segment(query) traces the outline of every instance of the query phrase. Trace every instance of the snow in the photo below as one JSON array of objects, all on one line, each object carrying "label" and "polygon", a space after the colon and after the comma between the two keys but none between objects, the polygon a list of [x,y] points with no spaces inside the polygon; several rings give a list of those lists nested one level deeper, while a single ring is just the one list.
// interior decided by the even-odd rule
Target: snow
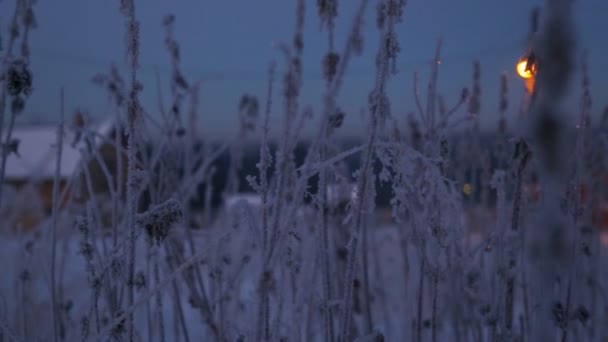
[{"label": "snow", "polygon": [[226,196],[225,203],[227,210],[234,210],[236,207],[245,203],[253,208],[259,208],[262,204],[262,200],[261,196],[255,193],[240,193],[238,194]]},{"label": "snow", "polygon": [[[13,327],[17,327],[23,323],[18,321],[20,316],[27,314],[29,327],[29,338],[36,340],[43,336],[52,336],[50,285],[50,245],[46,239],[39,240],[26,237],[0,239],[0,256],[5,276],[0,278],[0,318],[8,318],[8,323]],[[57,245],[58,253],[56,263],[58,270],[58,277],[62,288],[59,300],[70,306],[64,313],[66,322],[69,326],[67,340],[81,340],[79,327],[81,318],[91,312],[90,299],[92,291],[88,278],[86,261],[81,252],[82,236],[75,234],[61,238]],[[187,296],[182,296],[182,303],[191,339],[201,341],[207,332],[200,328],[200,314],[188,303]],[[169,286],[161,292],[164,307],[163,314],[167,323],[166,332],[169,336],[172,328],[170,323],[175,319],[175,311],[173,305],[173,292]],[[136,311],[137,333],[140,341],[148,340],[145,305],[140,305]],[[153,258],[144,240],[140,239],[137,248],[137,269],[142,271],[146,269],[147,260]],[[185,285],[181,280],[178,286],[180,291],[187,292]],[[14,335],[23,336],[22,331],[13,331]],[[103,249],[103,243],[99,241],[96,248]],[[160,258],[165,258],[164,253],[157,251]],[[22,282],[23,274],[27,274],[27,280]],[[108,237],[104,243],[111,243]],[[24,313],[23,303],[27,303]],[[10,259],[16,262],[5,262]],[[143,295],[139,290],[137,295]],[[4,330],[0,326],[0,333]]]},{"label": "snow", "polygon": [[[29,339],[36,340],[44,336],[52,336],[50,285],[50,244],[47,236],[36,238],[24,236],[0,239],[0,258],[5,276],[0,279],[0,323],[4,314],[12,328],[20,326],[23,315],[27,316]],[[234,314],[238,313],[249,320],[228,320],[225,324],[229,335],[235,337],[240,335],[253,336],[254,332],[250,331],[257,311],[257,267],[252,267],[257,263],[239,265],[238,261],[251,252],[250,235],[245,231],[235,231],[229,236],[223,233],[218,235],[221,230],[212,233],[193,232],[195,243],[211,265],[223,265],[224,270],[231,281],[222,286],[232,287],[235,297],[226,306]],[[79,325],[82,317],[90,315],[92,290],[88,278],[86,259],[82,253],[82,234],[71,233],[60,238],[57,244],[57,278],[62,288],[59,300],[70,305],[63,318],[68,326],[67,340],[81,340]],[[176,284],[189,335],[190,341],[203,341],[209,339],[210,333],[204,324],[199,311],[189,301],[189,290],[183,277],[179,276]],[[142,298],[146,298],[147,291],[155,289],[157,285],[148,273],[152,263],[163,260],[167,257],[165,248],[150,248],[144,239],[139,239],[136,251],[136,270],[146,273],[146,287],[136,292],[136,304]],[[172,340],[178,313],[172,283],[158,291],[162,298],[163,331],[168,340]],[[149,328],[157,341],[160,327],[157,322],[148,327],[147,314],[147,304],[137,305],[135,312],[136,341],[150,341]],[[392,229],[381,229],[374,240],[383,246],[380,258],[392,264],[398,257],[397,245]],[[183,228],[176,226],[169,244],[184,242]],[[400,272],[389,272],[382,275],[393,284],[399,284]],[[111,238],[105,238],[94,244],[100,253],[104,248],[104,244],[111,245]],[[169,277],[172,271],[165,266],[160,266],[162,280]],[[397,295],[400,291],[398,286],[392,286],[384,290]],[[383,324],[393,325],[393,329],[398,329],[400,323],[395,319]],[[309,261],[302,266],[308,269],[315,266],[315,262]],[[308,239],[309,249],[314,247],[314,239]],[[29,279],[25,282],[20,281],[25,271]],[[157,300],[155,296],[147,301],[154,306]],[[23,336],[23,331],[14,331],[14,336]],[[96,332],[91,322],[91,338]],[[223,261],[227,256],[234,261],[228,263]],[[376,290],[383,281],[375,284]],[[99,302],[103,312],[103,300]],[[214,302],[220,299],[211,298]],[[24,310],[24,300],[27,304]]]}]

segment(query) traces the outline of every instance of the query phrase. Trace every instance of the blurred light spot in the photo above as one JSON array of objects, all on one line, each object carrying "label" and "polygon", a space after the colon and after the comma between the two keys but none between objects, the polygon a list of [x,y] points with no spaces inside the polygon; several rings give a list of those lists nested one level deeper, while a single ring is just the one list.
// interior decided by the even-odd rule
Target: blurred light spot
[{"label": "blurred light spot", "polygon": [[472,188],[470,184],[471,183],[465,183],[463,186],[463,190],[462,190],[465,195],[469,196],[472,192]]},{"label": "blurred light spot", "polygon": [[526,58],[521,58],[517,65],[517,71],[520,77],[524,78],[525,79],[529,79],[533,77],[535,68],[534,67],[530,68],[528,68],[528,62]]}]

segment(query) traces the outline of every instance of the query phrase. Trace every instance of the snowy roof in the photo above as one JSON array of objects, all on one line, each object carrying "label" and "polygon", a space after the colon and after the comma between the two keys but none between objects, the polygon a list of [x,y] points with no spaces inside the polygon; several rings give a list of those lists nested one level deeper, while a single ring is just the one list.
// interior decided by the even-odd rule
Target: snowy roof
[{"label": "snowy roof", "polygon": [[225,202],[226,207],[231,210],[237,207],[237,205],[246,204],[252,207],[258,207],[262,205],[262,198],[259,194],[255,193],[237,193],[239,194],[230,195],[226,197]]},{"label": "snowy roof", "polygon": [[[15,127],[12,132],[11,139],[18,139],[17,153],[10,153],[7,159],[5,173],[5,180],[23,180],[33,178],[44,179],[53,178],[56,166],[57,154],[56,146],[58,125],[29,125]],[[64,131],[60,173],[60,178],[68,178],[76,171],[81,159],[80,149],[84,146],[82,142],[72,146],[76,132],[66,126]],[[109,136],[113,126],[113,120],[109,119],[90,126],[97,136]],[[5,141],[4,135],[1,141]]]}]

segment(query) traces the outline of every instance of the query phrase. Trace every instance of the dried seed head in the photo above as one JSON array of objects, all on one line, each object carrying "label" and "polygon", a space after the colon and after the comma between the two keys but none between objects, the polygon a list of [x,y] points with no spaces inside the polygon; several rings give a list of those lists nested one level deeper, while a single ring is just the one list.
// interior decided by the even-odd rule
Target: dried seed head
[{"label": "dried seed head", "polygon": [[18,152],[20,140],[16,138],[12,138],[8,143],[6,146],[6,148],[5,152],[7,155],[14,154],[18,156],[19,156],[19,150]]},{"label": "dried seed head", "polygon": [[400,48],[396,33],[393,31],[388,31],[384,38],[385,42],[384,46],[386,57],[390,59],[395,59],[400,51]]},{"label": "dried seed head", "polygon": [[174,85],[175,85],[179,88],[186,90],[189,88],[189,84],[179,70],[175,69],[173,73],[173,79]]},{"label": "dried seed head", "polygon": [[[115,100],[118,107],[122,107],[125,101],[126,96],[127,92],[126,90],[125,83],[117,69],[116,65],[112,65],[111,69],[109,74],[97,74],[92,78],[92,82],[97,85],[105,88]],[[141,90],[138,86],[138,91]]]},{"label": "dried seed head", "polygon": [[147,283],[146,282],[146,278],[143,272],[142,271],[138,271],[135,276],[135,278],[133,282],[136,289],[140,290],[145,289]]},{"label": "dried seed head", "polygon": [[26,269],[25,269],[21,271],[19,277],[22,282],[29,282],[27,281],[31,280],[31,273]]},{"label": "dried seed head", "polygon": [[127,60],[129,61],[132,68],[137,68],[139,64],[140,43],[139,39],[140,35],[140,27],[139,22],[133,20],[129,20],[127,24],[126,36],[125,37],[127,49]]},{"label": "dried seed head", "polygon": [[81,335],[83,338],[83,340],[87,339],[83,337],[89,336],[90,328],[90,322],[88,318],[89,317],[83,316],[80,321],[81,333]]},{"label": "dried seed head", "polygon": [[75,220],[75,224],[77,229],[86,237],[89,231],[89,227],[87,217],[84,215],[79,215]]},{"label": "dried seed head", "polygon": [[501,76],[500,93],[499,112],[504,114],[506,111],[508,107],[508,82],[506,73],[503,73]]},{"label": "dried seed head", "polygon": [[328,82],[332,81],[337,72],[338,65],[340,60],[340,57],[338,53],[331,52],[327,54],[326,55],[323,60],[323,65],[324,77]]},{"label": "dried seed head", "polygon": [[540,12],[540,8],[538,7],[536,7],[532,10],[530,20],[531,35],[532,35],[538,31],[539,23]]},{"label": "dried seed head", "polygon": [[388,16],[394,18],[396,22],[400,22],[402,19],[406,2],[405,0],[388,0],[387,13]]},{"label": "dried seed head", "polygon": [[374,90],[370,94],[368,98],[370,111],[374,117],[374,118],[381,127],[386,121],[386,118],[390,116],[390,101],[387,95],[383,92]]},{"label": "dried seed head", "polygon": [[293,70],[297,76],[298,74],[298,79],[299,79],[302,73],[302,63],[300,57],[293,57],[291,61],[293,69]]},{"label": "dried seed head", "polygon": [[585,51],[582,59],[581,66],[582,81],[581,84],[583,92],[581,99],[581,108],[582,106],[581,115],[581,122],[584,127],[588,127],[591,123],[591,119],[589,115],[592,105],[592,101],[590,87],[590,80],[588,66],[587,57],[587,51]]},{"label": "dried seed head", "polygon": [[479,270],[475,269],[472,269],[467,272],[465,276],[466,278],[466,284],[467,288],[475,292],[479,290],[480,282],[481,277],[480,276]]},{"label": "dried seed head", "polygon": [[93,248],[93,246],[89,243],[85,241],[80,244],[80,252],[86,260],[92,260],[94,251]]},{"label": "dried seed head", "polygon": [[241,97],[239,104],[239,110],[241,113],[241,115],[252,119],[257,119],[259,112],[259,102],[256,96],[246,94]]},{"label": "dried seed head", "polygon": [[81,110],[77,110],[74,114],[72,119],[74,128],[76,129],[80,129],[84,128],[85,124],[85,119],[84,112]]},{"label": "dried seed head", "polygon": [[222,258],[222,262],[227,265],[231,265],[232,263],[232,257],[231,259],[230,255],[224,255]]},{"label": "dried seed head", "polygon": [[410,137],[410,143],[412,147],[416,150],[420,150],[422,147],[422,133],[419,125],[413,114],[408,115],[408,122]]},{"label": "dried seed head", "polygon": [[401,21],[404,13],[403,9],[405,5],[405,0],[384,0],[377,5],[377,15],[376,22],[379,29],[383,29],[388,19],[392,19],[395,23]]},{"label": "dried seed head", "polygon": [[317,0],[317,6],[319,18],[321,19],[321,26],[326,24],[331,27],[333,26],[333,21],[338,13],[338,7],[337,0]]},{"label": "dried seed head", "polygon": [[276,289],[276,280],[271,271],[264,271],[260,280],[259,290],[267,293],[274,292]]},{"label": "dried seed head", "polygon": [[254,131],[256,126],[257,120],[259,116],[259,102],[256,96],[246,94],[241,97],[239,104],[239,116],[241,127],[241,131],[244,132]]},{"label": "dried seed head", "polygon": [[24,40],[21,45],[20,47],[21,49],[21,54],[24,59],[29,60],[30,56],[30,49],[28,44],[27,41]]},{"label": "dried seed head", "polygon": [[120,0],[120,10],[122,14],[122,15],[127,16],[134,12],[134,5],[133,0]]},{"label": "dried seed head", "polygon": [[180,112],[180,108],[178,103],[173,103],[170,110],[173,115],[177,117],[179,116]]},{"label": "dried seed head", "polygon": [[11,26],[10,24],[9,32],[10,38],[13,39],[17,39],[20,33],[19,26],[17,22],[14,22]]},{"label": "dried seed head", "polygon": [[386,6],[387,6],[385,2],[383,1],[378,3],[377,8],[376,24],[378,29],[382,29],[385,25],[387,16],[386,12],[387,12]]},{"label": "dried seed head", "polygon": [[17,115],[22,113],[25,107],[25,100],[20,96],[14,96],[11,102],[11,111],[13,115]]},{"label": "dried seed head", "polygon": [[299,94],[299,83],[298,78],[295,74],[294,72],[289,72],[285,75],[284,80],[284,96],[287,98],[296,98]]},{"label": "dried seed head", "polygon": [[347,260],[348,256],[348,248],[343,246],[336,248],[336,255],[339,260]]},{"label": "dried seed head", "polygon": [[111,273],[114,278],[120,278],[124,275],[125,267],[124,263],[122,259],[118,257],[114,258],[113,258],[110,264],[110,269]]},{"label": "dried seed head", "polygon": [[303,49],[303,40],[302,35],[303,34],[299,33],[294,36],[293,44],[295,48],[298,53],[301,53]]},{"label": "dried seed head", "polygon": [[32,75],[27,65],[24,61],[20,60],[15,60],[9,67],[7,71],[6,78],[6,84],[8,93],[12,96],[16,96],[20,94],[28,95],[31,91],[32,83]]},{"label": "dried seed head", "polygon": [[168,15],[163,18],[163,25],[165,28],[165,46],[168,51],[173,63],[179,62],[180,58],[180,51],[178,42],[173,38],[173,29],[175,21],[175,17],[172,13]]},{"label": "dried seed head", "polygon": [[353,47],[354,54],[357,56],[361,56],[363,52],[363,39],[360,27],[356,27],[351,37],[351,43]]},{"label": "dried seed head", "polygon": [[468,110],[469,114],[474,116],[480,113],[480,100],[481,94],[480,75],[481,77],[480,63],[476,60],[473,65],[473,87],[472,94],[469,100],[469,106]]},{"label": "dried seed head", "polygon": [[590,316],[590,314],[588,310],[582,305],[580,306],[579,306],[575,313],[575,317],[583,324],[584,324],[589,320]]},{"label": "dried seed head", "polygon": [[295,18],[296,16],[296,23],[295,32],[293,40],[293,45],[298,55],[301,55],[303,50],[303,39],[302,37],[304,28],[306,7],[306,0],[297,0]]},{"label": "dried seed head", "polygon": [[567,312],[562,303],[558,301],[553,304],[551,309],[553,320],[555,325],[562,329],[566,327],[568,324],[568,317]]},{"label": "dried seed head", "polygon": [[180,203],[174,199],[170,199],[163,203],[155,206],[138,218],[139,223],[145,228],[146,232],[150,238],[158,243],[162,242],[168,235],[171,227],[182,218],[182,209]]},{"label": "dried seed head", "polygon": [[335,112],[328,117],[328,128],[329,126],[328,132],[329,134],[333,133],[333,131],[341,127],[342,126],[345,115],[345,114],[341,109],[337,108]]},{"label": "dried seed head", "polygon": [[[113,337],[117,340],[123,340],[122,335],[126,333],[126,318],[121,320],[116,324],[114,326],[111,333]],[[122,310],[118,310],[115,314],[115,318],[117,318],[124,314]]]},{"label": "dried seed head", "polygon": [[131,176],[126,185],[130,188],[136,193],[143,191],[150,177],[149,173],[145,171],[140,169],[136,169],[134,172],[132,178]]},{"label": "dried seed head", "polygon": [[24,11],[23,16],[23,22],[25,26],[31,29],[33,29],[37,28],[37,21],[32,7],[31,5]]},{"label": "dried seed head", "polygon": [[461,92],[460,100],[464,102],[465,101],[468,99],[469,95],[469,89],[466,87],[464,87]]},{"label": "dried seed head", "polygon": [[175,21],[175,15],[173,14],[168,14],[164,16],[163,21],[163,26],[165,26],[167,28],[171,28]]},{"label": "dried seed head", "polygon": [[137,89],[132,89],[134,90],[130,92],[130,95],[128,99],[127,107],[128,119],[130,123],[135,123],[140,116],[142,112],[142,108],[139,102],[139,100],[137,96]]}]

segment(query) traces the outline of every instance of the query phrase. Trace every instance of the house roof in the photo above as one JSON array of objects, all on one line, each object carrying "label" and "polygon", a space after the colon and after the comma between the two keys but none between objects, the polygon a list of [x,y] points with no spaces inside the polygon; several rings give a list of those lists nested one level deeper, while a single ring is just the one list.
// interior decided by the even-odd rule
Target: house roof
[{"label": "house roof", "polygon": [[[54,178],[57,156],[56,144],[58,125],[27,125],[25,126],[17,126],[12,132],[11,139],[18,139],[17,153],[10,153],[7,158],[5,172],[5,180],[24,180],[33,178],[42,179]],[[66,127],[64,131],[60,173],[60,178],[69,178],[77,169],[82,157],[80,150],[83,146],[83,141],[73,146],[76,135],[75,131]],[[96,134],[96,143],[100,140],[99,136],[109,136],[115,120],[107,119],[89,126]],[[5,135],[1,141],[5,141]]]}]

